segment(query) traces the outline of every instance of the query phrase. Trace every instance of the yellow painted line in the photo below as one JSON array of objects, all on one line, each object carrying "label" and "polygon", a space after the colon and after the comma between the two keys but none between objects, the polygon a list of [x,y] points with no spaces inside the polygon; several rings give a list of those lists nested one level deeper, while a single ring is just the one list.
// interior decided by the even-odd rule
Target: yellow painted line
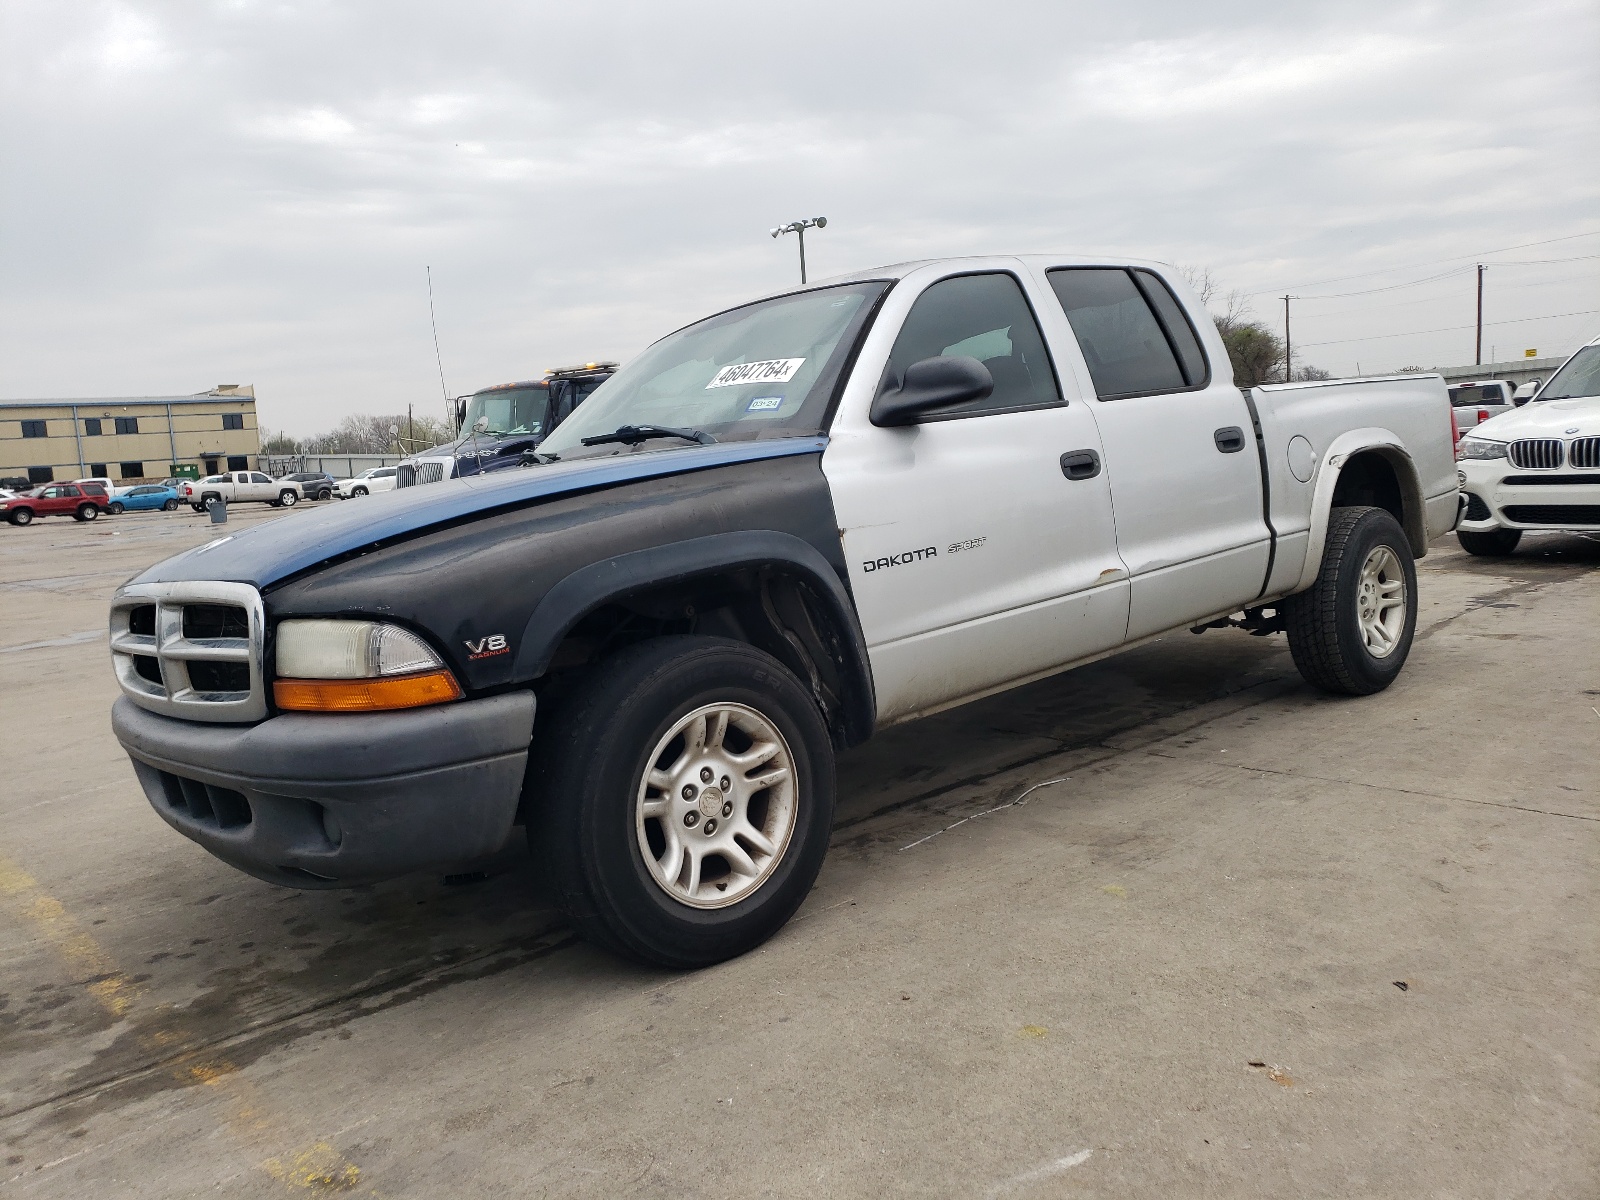
[{"label": "yellow painted line", "polygon": [[[123,1020],[148,991],[122,971],[109,953],[52,897],[45,893],[31,874],[0,857],[0,896],[76,970],[84,972],[85,989],[112,1017]],[[227,1106],[227,1125],[244,1146],[257,1148],[273,1139],[273,1123],[254,1086],[240,1075],[237,1066],[223,1058],[181,1055],[172,1066],[172,1076],[181,1083],[215,1089]],[[324,1140],[318,1140],[305,1148],[257,1163],[270,1177],[293,1190],[322,1192],[351,1192],[360,1185],[361,1171]],[[146,1052],[167,1056],[183,1047],[182,1015],[166,1004],[155,1011],[157,1022],[137,1035],[139,1044]]]},{"label": "yellow painted line", "polygon": [[12,901],[22,917],[76,969],[83,972],[88,981],[85,988],[110,1015],[121,1019],[146,989],[129,978],[87,931],[76,922],[58,901],[43,892],[34,879],[19,867],[0,858],[0,893]]}]

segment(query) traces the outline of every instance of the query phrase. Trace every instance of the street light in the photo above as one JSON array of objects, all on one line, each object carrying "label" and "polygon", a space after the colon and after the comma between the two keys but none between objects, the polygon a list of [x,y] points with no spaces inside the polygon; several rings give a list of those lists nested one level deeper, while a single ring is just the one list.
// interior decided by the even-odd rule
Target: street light
[{"label": "street light", "polygon": [[770,230],[770,235],[775,239],[784,234],[793,232],[798,235],[801,279],[802,285],[807,282],[804,242],[804,231],[808,228],[823,229],[827,224],[827,219],[824,215],[813,218],[794,222]]}]

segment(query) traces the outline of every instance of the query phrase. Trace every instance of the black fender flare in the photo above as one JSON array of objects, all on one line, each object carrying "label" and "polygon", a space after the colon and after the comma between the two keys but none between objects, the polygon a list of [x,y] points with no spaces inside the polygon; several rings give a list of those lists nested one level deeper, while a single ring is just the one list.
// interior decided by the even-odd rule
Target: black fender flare
[{"label": "black fender flare", "polygon": [[876,725],[876,703],[867,648],[853,601],[835,569],[813,545],[792,534],[767,529],[714,534],[620,554],[576,570],[552,587],[538,603],[524,628],[512,674],[523,681],[543,675],[563,638],[582,617],[603,604],[652,587],[735,568],[782,566],[795,573],[814,589],[840,634],[847,661],[842,666],[849,683],[844,722],[849,745],[867,739]]}]

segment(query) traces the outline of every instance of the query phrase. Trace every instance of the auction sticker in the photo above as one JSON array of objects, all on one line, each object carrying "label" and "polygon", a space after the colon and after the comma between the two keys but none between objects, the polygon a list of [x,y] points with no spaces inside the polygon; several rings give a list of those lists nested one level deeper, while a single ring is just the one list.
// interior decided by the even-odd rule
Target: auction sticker
[{"label": "auction sticker", "polygon": [[790,358],[728,365],[720,370],[706,386],[706,390],[722,387],[759,383],[785,383],[791,379],[806,360],[802,358]]},{"label": "auction sticker", "polygon": [[752,398],[746,407],[746,412],[775,411],[781,407],[783,400],[783,395],[774,395],[772,396],[760,396]]}]

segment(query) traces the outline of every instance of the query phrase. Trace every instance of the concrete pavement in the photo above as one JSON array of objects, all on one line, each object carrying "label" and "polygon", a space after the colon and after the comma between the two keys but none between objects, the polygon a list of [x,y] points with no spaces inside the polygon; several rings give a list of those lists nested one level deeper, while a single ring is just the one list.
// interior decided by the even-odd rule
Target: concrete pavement
[{"label": "concrete pavement", "polygon": [[[1280,638],[1187,634],[885,734],[842,761],[839,825],[819,886],[794,922],[758,953],[695,975],[643,971],[579,944],[539,903],[517,853],[487,882],[452,886],[426,876],[351,892],[289,892],[237,874],[173,833],[149,811],[106,724],[114,688],[103,638],[105,601],[140,566],[214,535],[187,512],[0,530],[0,716],[8,783],[0,803],[0,1189],[25,1197],[347,1194],[430,1196],[1586,1196],[1600,1177],[1595,888],[1600,720],[1600,540],[1539,536],[1508,561],[1469,559],[1447,538],[1419,567],[1422,606],[1413,658],[1393,689],[1365,700],[1329,699],[1301,685]],[[269,517],[235,509],[231,528]]]}]

